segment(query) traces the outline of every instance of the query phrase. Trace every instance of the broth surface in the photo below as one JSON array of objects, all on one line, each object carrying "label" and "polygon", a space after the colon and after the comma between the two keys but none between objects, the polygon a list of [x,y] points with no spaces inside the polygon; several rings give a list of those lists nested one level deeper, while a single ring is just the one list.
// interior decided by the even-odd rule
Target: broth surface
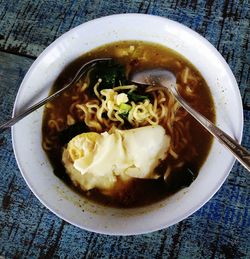
[{"label": "broth surface", "polygon": [[[173,130],[172,141],[176,143],[180,141],[179,127],[189,127],[185,132],[188,140],[186,144],[180,147],[176,144],[177,159],[172,156],[168,156],[155,170],[161,175],[165,173],[168,167],[175,168],[169,173],[166,184],[162,177],[156,180],[140,179],[134,179],[125,185],[118,183],[112,192],[113,196],[105,196],[96,189],[86,192],[80,192],[88,198],[105,205],[119,207],[128,207],[143,206],[160,200],[188,185],[194,180],[197,175],[209,152],[212,142],[212,136],[197,122],[193,118],[188,114],[172,125]],[[88,61],[97,58],[110,57],[124,66],[127,76],[134,71],[150,68],[155,68],[159,67],[168,69],[176,75],[179,92],[190,105],[211,121],[215,123],[215,112],[212,97],[209,89],[204,79],[195,67],[181,55],[165,47],[156,44],[138,41],[123,41],[105,45],[85,54],[73,62],[62,71],[52,88],[52,92],[62,88],[64,84],[69,82],[81,65]],[[79,118],[77,114],[69,110],[73,102],[81,97],[77,96],[76,88],[72,87],[64,94],[45,106],[42,129],[43,143],[48,137],[53,144],[53,148],[49,150],[45,149],[47,155],[54,169],[54,173],[73,188],[79,191],[71,182],[62,163],[62,149],[70,139],[67,130],[69,126],[67,123],[67,116],[70,112],[75,122],[75,126],[70,128],[74,135],[91,131]],[[58,129],[52,130],[50,120],[58,120]],[[167,134],[170,134],[169,129],[164,123],[158,123],[165,128]],[[130,125],[124,124],[123,129],[133,128]],[[184,112],[181,107],[176,114],[176,116]],[[89,97],[93,94],[91,89],[87,90]],[[186,94],[191,91],[192,95]],[[110,130],[108,126],[105,130]],[[80,100],[84,103],[84,99]]]}]

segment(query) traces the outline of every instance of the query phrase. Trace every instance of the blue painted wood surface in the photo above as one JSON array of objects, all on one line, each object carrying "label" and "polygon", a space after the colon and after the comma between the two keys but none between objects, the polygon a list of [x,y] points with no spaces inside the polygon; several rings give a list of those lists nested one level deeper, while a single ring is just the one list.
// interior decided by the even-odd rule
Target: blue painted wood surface
[{"label": "blue painted wood surface", "polygon": [[[150,234],[127,237],[113,237],[87,232],[70,225],[57,217],[45,208],[35,197],[28,188],[21,176],[15,161],[11,143],[10,132],[6,131],[0,137],[0,257],[13,258],[75,258],[79,257],[94,258],[250,258],[250,216],[249,211],[250,197],[249,193],[250,179],[250,174],[236,162],[228,178],[221,188],[209,202],[193,215],[176,225]],[[11,114],[14,100],[19,86],[25,74],[34,60],[45,47],[66,31],[86,21],[109,14],[129,12],[154,14],[166,17],[182,23],[198,32],[210,41],[220,52],[229,64],[238,82],[244,106],[244,128],[243,145],[250,149],[250,46],[249,41],[250,29],[250,4],[248,0],[237,1],[229,0],[209,0],[205,1],[193,0],[178,1],[148,0],[144,1],[138,0],[100,0],[30,1],[0,0],[0,123],[9,118]]]}]

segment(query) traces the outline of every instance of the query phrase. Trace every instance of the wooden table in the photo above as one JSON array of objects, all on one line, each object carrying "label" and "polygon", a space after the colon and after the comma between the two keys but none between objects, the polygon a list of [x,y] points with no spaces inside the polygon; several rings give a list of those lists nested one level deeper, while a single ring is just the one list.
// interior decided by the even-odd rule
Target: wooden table
[{"label": "wooden table", "polygon": [[[167,229],[144,235],[126,237],[108,236],[87,232],[65,222],[53,214],[38,201],[28,188],[21,176],[13,154],[10,131],[6,131],[0,138],[0,258],[52,258],[77,258],[81,257],[94,258],[223,258],[250,258],[250,216],[249,211],[250,197],[249,193],[250,175],[239,163],[235,164],[228,178],[221,188],[209,202],[193,215],[178,224]],[[244,106],[244,113],[245,119],[243,145],[250,149],[250,90],[249,86],[250,64],[250,46],[249,37],[250,5],[248,0],[212,0],[202,1],[186,0],[181,1],[145,0],[84,0],[80,1],[66,0],[35,1],[29,0],[0,0],[0,124],[11,116],[14,100],[20,84],[25,74],[38,55],[54,40],[68,30],[86,21],[106,15],[118,13],[145,13],[163,16],[182,23],[201,34],[213,44],[228,62],[238,82]]]}]

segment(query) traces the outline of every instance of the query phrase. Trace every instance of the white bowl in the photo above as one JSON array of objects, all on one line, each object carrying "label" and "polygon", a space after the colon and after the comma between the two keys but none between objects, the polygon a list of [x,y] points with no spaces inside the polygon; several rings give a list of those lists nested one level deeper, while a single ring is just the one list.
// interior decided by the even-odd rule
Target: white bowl
[{"label": "white bowl", "polygon": [[[216,110],[216,124],[240,142],[242,136],[243,122],[243,114],[240,93],[235,79],[229,67],[217,50],[206,40],[194,31],[176,22],[163,18],[154,16],[137,14],[122,14],[104,17],[83,24],[69,31],[59,38],[47,48],[43,52],[32,65],[25,77],[17,94],[14,109],[15,115],[26,107],[47,96],[52,84],[62,69],[69,63],[84,53],[96,47],[110,42],[124,40],[141,40],[159,43],[175,50],[184,56],[196,66],[208,83],[214,99]],[[231,154],[216,141],[214,140],[210,153],[197,178],[189,187],[162,201],[146,207],[131,209],[118,209],[105,207],[92,203],[74,192],[53,174],[52,168],[41,146],[41,129],[43,108],[42,107],[12,127],[12,136],[14,151],[18,165],[27,184],[40,201],[49,209],[57,215],[68,222],[81,228],[95,232],[116,235],[128,235],[145,233],[165,228],[182,220],[196,211],[212,197],[224,182],[230,171],[235,161]]]}]

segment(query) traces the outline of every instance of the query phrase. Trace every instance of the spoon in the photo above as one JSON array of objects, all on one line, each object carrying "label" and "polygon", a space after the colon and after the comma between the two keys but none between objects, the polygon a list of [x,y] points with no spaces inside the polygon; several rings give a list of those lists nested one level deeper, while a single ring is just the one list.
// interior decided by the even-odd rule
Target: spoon
[{"label": "spoon", "polygon": [[133,82],[146,85],[159,85],[167,88],[168,90],[175,98],[186,111],[190,114],[205,128],[224,145],[224,146],[228,148],[238,161],[250,172],[250,152],[248,151],[240,145],[232,138],[227,134],[217,127],[210,121],[201,114],[192,108],[181,96],[178,91],[176,84],[176,78],[174,74],[169,71],[165,69],[150,69],[134,73],[130,78]]},{"label": "spoon", "polygon": [[19,121],[28,115],[42,106],[48,102],[51,101],[59,96],[81,78],[86,71],[91,68],[95,66],[97,63],[111,60],[111,58],[102,58],[98,59],[94,59],[86,63],[80,67],[80,68],[76,73],[73,79],[67,84],[62,88],[53,94],[40,101],[26,110],[16,116],[15,116],[6,122],[1,125],[0,126],[0,132],[12,126]]}]

